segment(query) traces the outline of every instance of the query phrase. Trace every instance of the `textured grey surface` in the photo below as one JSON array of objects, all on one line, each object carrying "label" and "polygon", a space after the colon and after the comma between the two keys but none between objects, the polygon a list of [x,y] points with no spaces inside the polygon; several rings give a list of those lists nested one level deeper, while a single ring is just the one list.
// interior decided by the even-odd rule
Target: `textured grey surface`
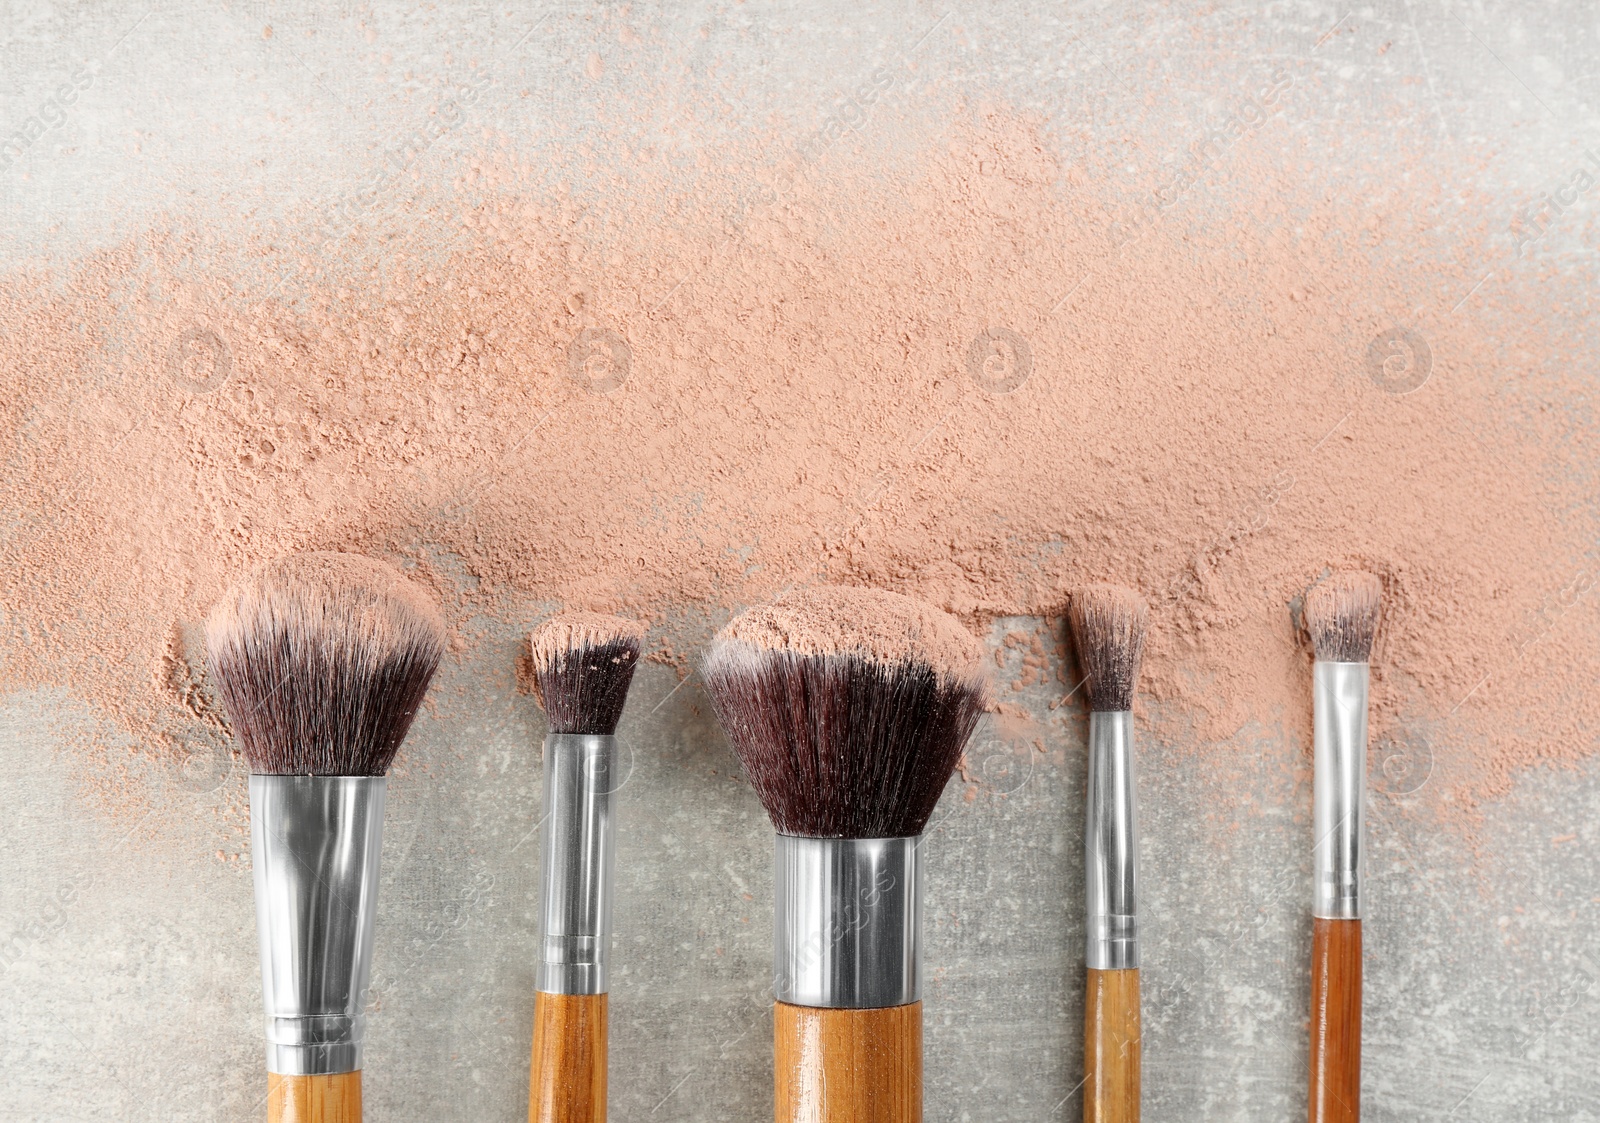
[{"label": "textured grey surface", "polygon": [[[579,137],[602,99],[626,99],[629,82],[584,83],[584,60],[617,32],[581,8],[408,7],[8,5],[0,22],[0,130],[21,128],[77,73],[93,77],[0,175],[0,252],[73,253],[133,228],[159,206],[204,211],[217,196],[271,208],[356,190],[432,100],[434,84],[490,76],[474,111],[536,153],[543,137]],[[847,4],[636,6],[632,17],[665,33],[654,48],[693,83],[720,66],[745,76],[728,130],[777,109],[819,123],[857,75],[919,43],[940,74],[1054,118],[1086,113],[1108,139],[1144,117],[1146,90],[1107,80],[1135,56],[1194,119],[1228,96],[1225,77],[1278,61],[1318,70],[1336,96],[1301,109],[1300,128],[1400,120],[1416,135],[1492,140],[1496,160],[1461,174],[1511,214],[1568,169],[1573,144],[1600,142],[1600,12],[1571,0],[1541,5],[1273,4],[1254,16],[1183,4],[1131,34],[1106,7],[906,7],[866,14]],[[248,868],[236,830],[242,775],[164,775],[134,758],[146,811],[120,822],[90,809],[58,751],[72,730],[100,720],[65,693],[6,697],[0,727],[0,1119],[249,1119],[261,1111],[259,996]],[[1528,774],[1487,816],[1476,859],[1405,815],[1405,797],[1378,792],[1372,807],[1365,1080],[1369,1120],[1600,1121],[1596,836],[1600,763],[1573,772]],[[438,686],[439,712],[419,723],[391,788],[366,1089],[372,1120],[522,1118],[529,1046],[542,716],[512,685],[515,630],[487,626]],[[770,1112],[770,830],[713,721],[698,681],[647,665],[622,727],[632,771],[621,793],[611,1071],[615,1120],[759,1119]],[[1305,1111],[1310,797],[1303,748],[1277,727],[1245,728],[1211,750],[1255,760],[1247,800],[1229,800],[1192,762],[1151,748],[1141,759],[1146,950],[1145,1110],[1150,1121],[1287,1119]],[[1044,753],[981,729],[971,758],[976,784],[947,791],[928,850],[927,1116],[933,1120],[1053,1120],[1080,1114],[1082,715],[1051,684],[1013,694],[1040,727]],[[428,175],[448,175],[477,119],[430,148]],[[1344,55],[1336,29],[1356,26],[1394,49]],[[1593,254],[1570,225],[1550,234],[1551,254]],[[1182,729],[1180,715],[1147,714],[1141,721]],[[1592,604],[1561,626],[1593,626]],[[1200,70],[1197,56],[1235,62]]]}]

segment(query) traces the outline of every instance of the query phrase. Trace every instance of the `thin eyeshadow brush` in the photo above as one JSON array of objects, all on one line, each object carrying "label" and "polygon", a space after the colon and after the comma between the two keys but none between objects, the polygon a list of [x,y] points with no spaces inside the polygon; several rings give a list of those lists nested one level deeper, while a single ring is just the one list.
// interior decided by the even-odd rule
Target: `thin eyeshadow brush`
[{"label": "thin eyeshadow brush", "polygon": [[981,647],[951,616],[911,598],[874,590],[826,587],[794,592],[737,617],[715,637],[703,673],[719,719],[775,827],[775,1119],[780,1123],[912,1123],[922,1118],[921,920],[923,864],[920,835],[988,699]]},{"label": "thin eyeshadow brush", "polygon": [[1313,669],[1314,835],[1313,870],[1314,885],[1310,1068],[1308,1120],[1312,1123],[1355,1123],[1359,1120],[1362,999],[1362,951],[1361,904],[1370,655],[1380,614],[1381,584],[1375,576],[1361,572],[1336,573],[1307,592],[1303,614],[1316,656]]},{"label": "thin eyeshadow brush", "polygon": [[642,629],[632,621],[609,615],[575,612],[555,616],[535,629],[530,641],[536,691],[550,722],[544,745],[543,820],[543,870],[540,916],[540,955],[536,985],[528,1118],[531,1123],[601,1123],[606,1117],[607,1084],[608,964],[611,937],[616,731],[640,652]]},{"label": "thin eyeshadow brush", "polygon": [[266,1020],[269,1122],[274,1123],[360,1123],[365,992],[370,976],[387,770],[413,721],[444,650],[444,627],[432,602],[395,569],[363,556],[309,552],[263,565],[228,592],[210,612],[206,631],[209,671],[251,771],[249,782],[253,872]]},{"label": "thin eyeshadow brush", "polygon": [[1135,591],[1114,585],[1090,585],[1074,591],[1069,602],[1069,622],[1091,706],[1085,840],[1086,973],[1083,1113],[1084,1123],[1138,1123],[1140,1116],[1141,1066],[1140,955],[1137,915],[1138,845],[1132,709],[1146,631],[1147,605]]}]

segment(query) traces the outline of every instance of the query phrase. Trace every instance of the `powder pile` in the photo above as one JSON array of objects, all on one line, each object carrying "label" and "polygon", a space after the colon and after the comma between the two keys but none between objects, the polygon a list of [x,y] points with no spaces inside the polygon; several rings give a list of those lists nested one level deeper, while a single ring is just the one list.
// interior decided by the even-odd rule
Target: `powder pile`
[{"label": "powder pile", "polygon": [[[1140,708],[1163,715],[1177,752],[1225,741],[1249,722],[1286,727],[1309,744],[1309,654],[1294,616],[1304,590],[1330,569],[1366,568],[1384,581],[1385,618],[1374,657],[1374,740],[1425,741],[1433,763],[1424,798],[1454,809],[1506,791],[1520,767],[1588,755],[1600,715],[1594,630],[1593,391],[1571,359],[1590,352],[1582,317],[1550,298],[1575,284],[1536,265],[1479,282],[1509,251],[1501,214],[1460,184],[1475,155],[1368,137],[1341,147],[1338,184],[1318,172],[1338,138],[1291,125],[1300,86],[1155,222],[1129,225],[1123,173],[1070,130],[1051,131],[1021,113],[944,98],[939,128],[897,124],[887,102],[871,126],[906,140],[884,155],[867,134],[786,164],[784,131],[749,139],[745,158],[687,168],[618,123],[606,167],[582,146],[526,164],[492,131],[452,184],[424,186],[391,216],[321,244],[264,223],[173,224],[71,263],[21,263],[0,280],[0,493],[3,686],[65,686],[157,752],[180,752],[206,705],[193,663],[195,621],[233,579],[260,560],[307,547],[362,552],[391,561],[438,597],[453,622],[551,603],[629,612],[687,662],[728,614],[797,584],[876,586],[928,600],[976,626],[997,615],[1059,616],[1068,589],[1091,580],[1133,585],[1151,602]],[[1407,191],[1351,199],[1362,183],[1403,181]],[[1448,245],[1431,236],[1444,212],[1453,219]]]}]

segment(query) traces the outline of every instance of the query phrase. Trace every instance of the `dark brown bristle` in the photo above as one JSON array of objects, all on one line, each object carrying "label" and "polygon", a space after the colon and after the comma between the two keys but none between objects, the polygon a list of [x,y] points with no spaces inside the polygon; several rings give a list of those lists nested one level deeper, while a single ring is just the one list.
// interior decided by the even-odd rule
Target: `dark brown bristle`
[{"label": "dark brown bristle", "polygon": [[[872,590],[823,588],[801,591],[735,619],[716,637],[703,671],[716,712],[760,800],[780,833],[809,837],[876,838],[913,836],[922,832],[988,700],[980,645],[950,616],[910,598]],[[874,652],[897,651],[899,657],[883,659]]]},{"label": "dark brown bristle", "polygon": [[1121,585],[1099,584],[1081,587],[1071,594],[1068,613],[1074,644],[1083,673],[1092,711],[1103,712],[1132,711],[1146,631],[1147,604],[1138,593]]},{"label": "dark brown bristle", "polygon": [[537,695],[548,716],[550,732],[601,735],[614,734],[624,707],[631,680],[640,654],[643,630],[639,625],[624,618],[596,613],[575,612],[559,614],[542,623],[532,634],[530,642]]},{"label": "dark brown bristle", "polygon": [[1304,603],[1304,619],[1311,638],[1316,659],[1320,661],[1361,663],[1369,661],[1380,614],[1382,588],[1380,580],[1368,572],[1346,571],[1333,574],[1308,591]]},{"label": "dark brown bristle", "polygon": [[435,607],[425,594],[389,565],[361,556],[335,553],[296,554],[261,566],[228,592],[211,611],[206,626],[209,671],[251,771],[256,774],[360,776],[385,774],[411,725],[444,650],[444,627]]}]

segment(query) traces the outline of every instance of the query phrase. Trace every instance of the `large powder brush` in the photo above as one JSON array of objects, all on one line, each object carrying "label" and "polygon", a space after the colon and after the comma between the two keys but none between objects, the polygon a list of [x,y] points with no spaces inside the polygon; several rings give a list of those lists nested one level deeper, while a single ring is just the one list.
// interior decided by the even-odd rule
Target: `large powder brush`
[{"label": "large powder brush", "polygon": [[981,646],[954,618],[913,598],[870,589],[823,587],[792,592],[736,618],[716,636],[703,673],[719,718],[778,834],[775,846],[775,1118],[782,1123],[805,1120],[907,1122],[921,1119],[921,834],[988,700]]},{"label": "large powder brush", "polygon": [[207,624],[208,669],[249,766],[253,870],[266,1018],[269,1120],[273,1123],[360,1123],[365,990],[369,983],[387,771],[416,714],[444,650],[444,625],[425,594],[389,565],[355,555],[307,552],[262,565],[229,591],[211,611]]},{"label": "large powder brush", "polygon": [[337,553],[304,553],[262,565],[228,591],[209,612],[206,628],[209,671],[252,774],[268,775],[384,776],[419,707],[445,648],[443,627],[436,608],[422,591],[391,566],[362,556]]}]

